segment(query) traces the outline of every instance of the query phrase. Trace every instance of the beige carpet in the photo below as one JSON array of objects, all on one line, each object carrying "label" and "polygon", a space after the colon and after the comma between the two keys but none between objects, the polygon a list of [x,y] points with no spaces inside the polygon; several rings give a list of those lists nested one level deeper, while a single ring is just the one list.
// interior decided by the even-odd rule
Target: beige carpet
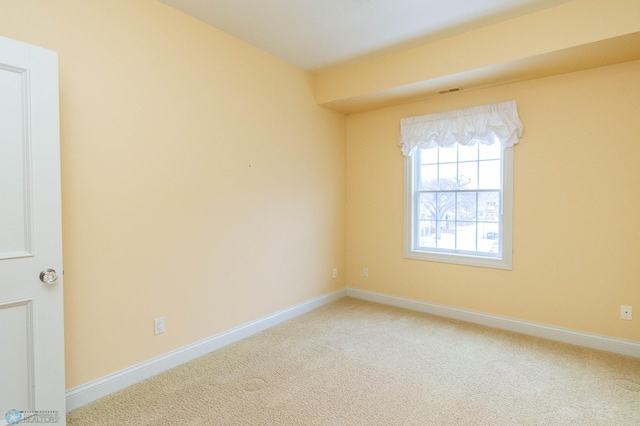
[{"label": "beige carpet", "polygon": [[592,350],[348,298],[338,301],[70,412],[68,425],[640,425],[640,359]]}]

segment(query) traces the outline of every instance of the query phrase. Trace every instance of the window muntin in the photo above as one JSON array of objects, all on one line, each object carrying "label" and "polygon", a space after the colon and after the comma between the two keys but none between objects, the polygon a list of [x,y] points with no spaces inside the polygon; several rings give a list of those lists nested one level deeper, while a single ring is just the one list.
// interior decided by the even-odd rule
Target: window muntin
[{"label": "window muntin", "polygon": [[405,237],[405,257],[418,259],[511,269],[511,210],[512,148],[503,148],[498,142],[490,145],[477,142],[467,146],[456,144],[446,148],[438,147],[418,150],[414,156],[407,158],[407,209]]}]

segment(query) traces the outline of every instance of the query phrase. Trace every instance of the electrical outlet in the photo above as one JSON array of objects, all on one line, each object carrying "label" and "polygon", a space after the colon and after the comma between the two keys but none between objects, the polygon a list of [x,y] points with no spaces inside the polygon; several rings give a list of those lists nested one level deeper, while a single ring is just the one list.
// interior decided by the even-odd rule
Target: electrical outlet
[{"label": "electrical outlet", "polygon": [[337,278],[338,274],[338,270],[339,269],[335,268],[333,270],[333,278]]},{"label": "electrical outlet", "polygon": [[164,317],[159,317],[154,320],[154,334],[157,335],[165,332],[165,322]]},{"label": "electrical outlet", "polygon": [[368,267],[364,267],[363,270],[363,276],[364,278],[368,278],[369,274],[369,272]]},{"label": "electrical outlet", "polygon": [[623,319],[628,320],[632,320],[632,306],[622,305],[621,304],[620,311],[620,318]]}]

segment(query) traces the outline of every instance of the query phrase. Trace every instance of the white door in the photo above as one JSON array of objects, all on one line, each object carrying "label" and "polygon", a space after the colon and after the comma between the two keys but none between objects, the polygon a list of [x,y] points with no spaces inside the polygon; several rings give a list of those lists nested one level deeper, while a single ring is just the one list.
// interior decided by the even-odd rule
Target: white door
[{"label": "white door", "polygon": [[15,424],[20,418],[27,417],[49,423],[65,424],[64,350],[61,221],[58,87],[57,53],[5,38],[0,37],[0,424]]}]

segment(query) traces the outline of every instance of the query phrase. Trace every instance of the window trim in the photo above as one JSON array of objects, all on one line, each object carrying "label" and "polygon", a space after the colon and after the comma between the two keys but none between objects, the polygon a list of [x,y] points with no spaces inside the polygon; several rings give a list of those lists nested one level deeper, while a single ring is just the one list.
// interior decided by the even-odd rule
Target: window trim
[{"label": "window trim", "polygon": [[408,259],[422,260],[499,269],[512,270],[512,235],[513,213],[513,147],[504,147],[502,158],[502,197],[501,201],[502,211],[501,230],[500,235],[502,239],[502,258],[478,256],[456,253],[450,253],[434,252],[422,249],[415,249],[415,227],[413,202],[416,182],[414,166],[417,155],[405,157],[404,189],[405,193],[404,208],[404,257]]}]

